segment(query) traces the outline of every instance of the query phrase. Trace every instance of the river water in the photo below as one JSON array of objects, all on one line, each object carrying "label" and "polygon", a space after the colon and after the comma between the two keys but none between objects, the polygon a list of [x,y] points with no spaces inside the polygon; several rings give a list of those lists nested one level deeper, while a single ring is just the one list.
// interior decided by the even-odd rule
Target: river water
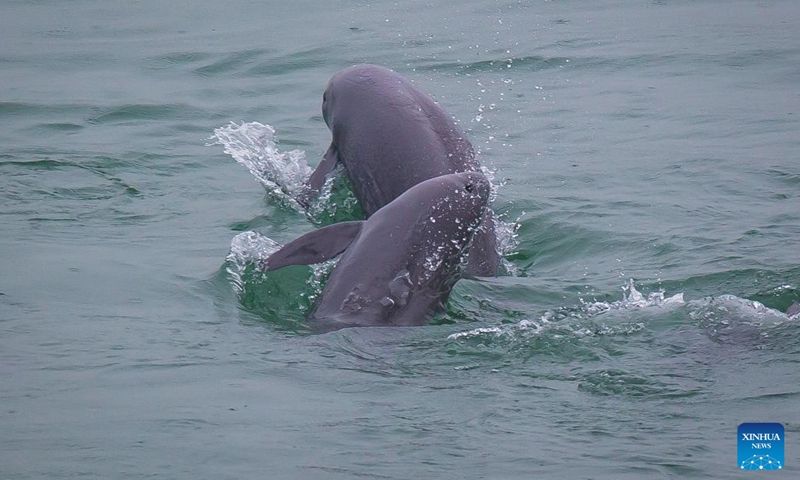
[{"label": "river water", "polygon": [[[800,4],[792,0],[525,1],[395,2],[350,0],[278,2],[8,0],[0,11],[0,479],[26,479],[460,478],[740,478],[736,430],[742,422],[779,422],[786,428],[785,471],[800,469],[800,323],[781,312],[800,297]],[[308,219],[236,161],[287,160],[280,170],[317,164],[331,138],[319,111],[326,82],[336,71],[361,61],[390,66],[437,100],[463,127],[498,186],[494,209],[506,222],[506,272],[498,278],[460,280],[443,315],[429,326],[393,329],[346,329],[322,335],[309,334],[304,318],[324,276],[303,266],[269,278],[253,268],[267,237],[282,244],[322,224],[348,217],[347,198],[330,199],[326,218]]]}]

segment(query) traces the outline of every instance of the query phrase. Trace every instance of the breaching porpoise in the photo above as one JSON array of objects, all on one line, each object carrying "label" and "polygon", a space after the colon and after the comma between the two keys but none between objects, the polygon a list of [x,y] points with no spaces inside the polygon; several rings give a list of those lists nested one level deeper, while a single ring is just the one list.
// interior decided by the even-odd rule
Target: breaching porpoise
[{"label": "breaching porpoise", "polygon": [[[332,77],[323,96],[323,117],[332,134],[332,141],[322,160],[307,182],[310,192],[316,192],[321,188],[327,175],[339,164],[343,166],[364,214],[369,217],[412,187],[428,179],[451,173],[481,171],[472,146],[454,120],[428,96],[416,88],[407,80],[388,68],[365,64],[351,67],[339,72]],[[487,209],[484,215],[482,231],[476,234],[469,256],[468,274],[484,276],[497,276],[499,261],[494,221],[491,210]]]},{"label": "breaching porpoise", "polygon": [[317,330],[327,331],[350,326],[407,326],[424,324],[436,313],[442,310],[459,275],[461,263],[485,215],[490,195],[490,183],[482,173],[467,172],[445,175],[426,180],[411,187],[390,203],[375,212],[365,221],[342,222],[315,230],[288,243],[269,257],[264,265],[266,272],[290,265],[306,265],[325,261],[343,253],[331,274],[310,317]]}]

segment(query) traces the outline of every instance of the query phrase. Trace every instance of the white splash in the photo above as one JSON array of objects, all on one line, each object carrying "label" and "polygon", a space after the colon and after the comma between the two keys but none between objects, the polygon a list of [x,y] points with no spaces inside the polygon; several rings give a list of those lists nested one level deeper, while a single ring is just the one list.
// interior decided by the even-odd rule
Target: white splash
[{"label": "white splash", "polygon": [[518,275],[518,270],[515,265],[508,261],[505,257],[514,253],[519,246],[518,236],[517,232],[520,226],[520,217],[512,221],[507,220],[505,214],[498,214],[490,207],[497,198],[500,188],[504,186],[506,182],[496,182],[496,171],[486,166],[481,166],[481,172],[488,179],[490,186],[489,205],[495,228],[496,243],[495,247],[497,252],[500,257],[503,268],[509,275],[514,276]]},{"label": "white splash", "polygon": [[503,268],[510,276],[517,276],[519,272],[518,268],[511,262],[504,257],[515,253],[519,246],[518,231],[520,227],[520,217],[513,221],[508,221],[504,219],[504,215],[500,215],[494,214],[496,241],[496,249],[500,257]]},{"label": "white splash", "polygon": [[486,166],[481,166],[481,172],[486,178],[489,182],[490,187],[489,196],[489,204],[492,204],[496,199],[498,195],[499,188],[503,186],[504,182],[499,184],[495,183],[496,171]]},{"label": "white splash", "polygon": [[318,223],[339,218],[347,220],[361,216],[354,212],[360,212],[358,201],[353,193],[343,166],[339,164],[326,177],[325,182],[321,188],[319,194],[311,196],[307,212],[309,218],[313,223]]},{"label": "white splash", "polygon": [[312,270],[312,274],[306,282],[311,291],[307,294],[309,301],[313,302],[321,293],[330,274],[338,263],[339,257],[337,257],[322,263],[311,265]]},{"label": "white splash", "polygon": [[289,205],[299,212],[305,212],[297,200],[305,193],[305,181],[312,172],[306,161],[305,154],[302,150],[279,151],[274,127],[255,122],[237,124],[232,121],[229,125],[215,129],[212,138],[216,141],[208,145],[223,145],[225,153],[230,155],[239,163],[247,168],[265,188],[271,196]]},{"label": "white splash", "polygon": [[257,232],[251,231],[247,231],[239,234],[234,237],[231,242],[230,251],[226,258],[226,270],[231,280],[234,291],[238,294],[242,293],[244,289],[244,274],[248,266],[252,265],[261,266],[267,259],[271,255],[280,248],[279,244],[271,239]]},{"label": "white splash", "polygon": [[635,288],[634,280],[630,279],[628,284],[622,286],[623,296],[622,300],[614,302],[586,302],[581,299],[582,309],[589,317],[595,316],[609,311],[620,310],[628,310],[681,305],[685,304],[683,293],[679,293],[667,298],[664,291],[660,290],[644,295]]},{"label": "white splash", "polygon": [[579,307],[570,307],[546,311],[537,319],[525,319],[514,325],[504,325],[496,327],[484,327],[452,334],[448,338],[452,340],[465,339],[490,335],[497,337],[507,337],[513,339],[522,336],[538,335],[547,331],[554,330],[561,334],[579,337],[602,335],[632,334],[645,328],[644,323],[640,322],[611,325],[594,325],[590,328],[577,324],[569,324],[562,321],[567,319],[585,321],[610,311],[622,311],[657,308],[658,309],[671,308],[685,305],[683,294],[679,293],[668,297],[663,290],[652,292],[645,296],[635,288],[633,278],[623,288],[623,300],[612,302],[586,302],[581,299]]},{"label": "white splash", "polygon": [[[232,239],[229,253],[226,259],[226,270],[230,278],[233,289],[237,295],[241,295],[245,289],[245,273],[248,268],[255,269],[257,276],[267,277],[268,273],[262,272],[262,267],[269,257],[282,247],[279,243],[255,231],[246,231],[237,235]],[[338,261],[338,257],[328,261],[310,266],[310,274],[306,282],[308,289],[298,293],[299,297],[306,296],[312,302],[322,291],[328,277]]]},{"label": "white splash", "polygon": [[546,329],[550,321],[542,318],[538,321],[524,320],[515,325],[506,325],[495,327],[481,327],[468,331],[455,333],[448,336],[448,339],[453,340],[469,339],[474,338],[487,336],[498,337],[507,337],[513,339],[523,332],[529,335],[535,335],[540,333]]}]

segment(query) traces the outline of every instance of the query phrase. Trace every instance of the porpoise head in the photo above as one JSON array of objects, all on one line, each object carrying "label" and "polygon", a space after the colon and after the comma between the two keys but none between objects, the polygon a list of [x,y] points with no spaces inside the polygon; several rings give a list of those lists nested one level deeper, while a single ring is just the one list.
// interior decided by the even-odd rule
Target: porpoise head
[{"label": "porpoise head", "polygon": [[334,130],[334,114],[336,103],[359,105],[368,100],[370,96],[374,95],[378,97],[384,96],[385,90],[394,84],[405,82],[402,78],[390,69],[376,65],[366,64],[361,64],[347,68],[336,73],[329,81],[323,96],[322,110],[323,118],[329,129]]}]

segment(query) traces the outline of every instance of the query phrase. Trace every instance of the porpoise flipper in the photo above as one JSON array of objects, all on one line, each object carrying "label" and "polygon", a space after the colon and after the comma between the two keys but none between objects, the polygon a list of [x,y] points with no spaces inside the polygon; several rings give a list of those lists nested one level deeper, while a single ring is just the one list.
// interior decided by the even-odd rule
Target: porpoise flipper
[{"label": "porpoise flipper", "polygon": [[359,234],[365,221],[349,221],[335,224],[312,231],[294,240],[272,254],[267,260],[264,266],[265,271],[275,270],[290,265],[306,265],[320,263],[335,257],[346,250]]}]

